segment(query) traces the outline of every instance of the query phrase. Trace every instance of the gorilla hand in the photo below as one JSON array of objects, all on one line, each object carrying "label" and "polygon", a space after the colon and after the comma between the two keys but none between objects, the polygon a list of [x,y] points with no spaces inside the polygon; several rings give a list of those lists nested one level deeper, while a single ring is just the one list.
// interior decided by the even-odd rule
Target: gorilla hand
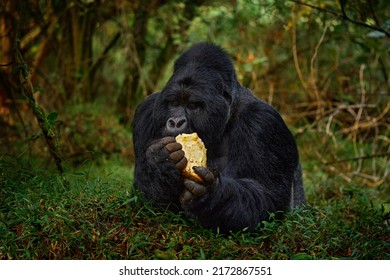
[{"label": "gorilla hand", "polygon": [[182,145],[176,141],[174,137],[164,137],[153,142],[148,148],[146,154],[147,160],[152,163],[157,164],[161,164],[165,162],[172,162],[179,171],[183,170],[187,164],[187,160],[184,155],[184,151],[182,149]]},{"label": "gorilla hand", "polygon": [[201,178],[204,183],[198,183],[194,181],[184,177],[184,186],[185,188],[180,197],[180,201],[182,205],[186,205],[192,203],[193,200],[198,198],[202,196],[206,193],[210,193],[215,189],[218,184],[218,175],[216,171],[210,169],[205,167],[196,166],[192,168]]}]

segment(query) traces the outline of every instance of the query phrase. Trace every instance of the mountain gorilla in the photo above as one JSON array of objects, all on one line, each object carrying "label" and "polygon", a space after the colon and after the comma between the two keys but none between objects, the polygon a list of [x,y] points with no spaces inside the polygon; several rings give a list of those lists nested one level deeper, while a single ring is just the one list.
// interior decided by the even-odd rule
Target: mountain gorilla
[{"label": "mountain gorilla", "polygon": [[[181,55],[174,64],[174,72],[162,91],[151,95],[137,108],[134,120],[133,135],[135,151],[135,185],[152,203],[183,210],[188,214],[194,217],[205,227],[215,229],[219,228],[221,232],[235,231],[245,228],[253,229],[258,223],[269,218],[269,212],[287,211],[291,208],[305,202],[298,151],[293,137],[280,116],[273,108],[255,97],[250,91],[239,84],[230,57],[219,47],[210,43],[200,43],[195,45]],[[207,148],[207,167],[194,167],[195,172],[204,180],[199,183],[183,177],[182,172],[187,162],[181,145],[175,141],[174,137],[181,133],[197,132]]]}]

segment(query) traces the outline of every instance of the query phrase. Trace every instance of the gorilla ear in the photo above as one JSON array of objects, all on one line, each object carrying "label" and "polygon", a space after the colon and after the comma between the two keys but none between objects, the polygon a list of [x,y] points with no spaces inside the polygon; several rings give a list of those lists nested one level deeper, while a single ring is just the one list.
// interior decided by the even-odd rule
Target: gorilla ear
[{"label": "gorilla ear", "polygon": [[231,93],[225,90],[224,89],[223,94],[224,97],[228,102],[230,105],[232,98]]},{"label": "gorilla ear", "polygon": [[231,85],[224,83],[223,84],[223,95],[224,97],[231,106],[233,100],[236,93],[236,85],[233,81],[231,84]]}]

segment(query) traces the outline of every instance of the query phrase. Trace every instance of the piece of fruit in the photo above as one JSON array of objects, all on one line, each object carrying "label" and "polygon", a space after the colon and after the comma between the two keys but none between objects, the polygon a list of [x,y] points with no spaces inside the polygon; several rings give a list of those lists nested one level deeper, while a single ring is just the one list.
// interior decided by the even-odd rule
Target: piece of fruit
[{"label": "piece of fruit", "polygon": [[206,167],[207,161],[206,149],[203,142],[196,133],[188,134],[183,134],[176,136],[176,141],[180,143],[187,159],[187,164],[183,171],[183,175],[188,178],[198,182],[202,182],[202,179],[197,175],[193,169],[194,166],[199,166]]}]

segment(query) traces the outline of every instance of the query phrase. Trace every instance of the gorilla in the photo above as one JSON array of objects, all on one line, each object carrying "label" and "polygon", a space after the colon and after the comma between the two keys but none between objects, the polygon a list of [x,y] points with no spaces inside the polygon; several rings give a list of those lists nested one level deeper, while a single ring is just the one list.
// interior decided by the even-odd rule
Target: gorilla
[{"label": "gorilla", "polygon": [[[305,203],[305,198],[298,152],[294,139],[278,112],[269,105],[255,97],[250,90],[241,86],[237,80],[236,75],[231,59],[223,49],[212,43],[203,42],[194,45],[186,51],[175,61],[173,74],[162,90],[147,97],[136,109],[133,125],[133,136],[135,156],[134,186],[143,193],[144,197],[154,205],[159,205],[171,210],[181,210],[193,217],[204,227],[222,232],[237,231],[247,228],[252,231],[261,221],[268,220],[272,212],[284,212],[294,207]],[[192,133],[197,132],[207,148],[207,167],[194,167],[194,171],[202,178],[201,184],[183,176],[182,171],[188,162],[180,144],[175,141],[175,136],[181,133]]]}]

